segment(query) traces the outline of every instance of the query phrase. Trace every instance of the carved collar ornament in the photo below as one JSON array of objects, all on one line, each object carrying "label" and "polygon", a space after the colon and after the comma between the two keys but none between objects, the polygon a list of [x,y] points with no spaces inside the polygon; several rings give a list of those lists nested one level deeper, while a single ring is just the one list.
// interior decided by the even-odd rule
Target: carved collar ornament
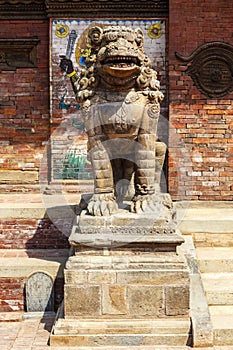
[{"label": "carved collar ornament", "polygon": [[202,45],[195,50],[191,55],[187,57],[180,54],[176,52],[175,54],[177,58],[186,63],[190,65],[189,66],[186,71],[191,77],[193,81],[196,86],[202,93],[211,98],[215,98],[222,97],[229,93],[233,90],[233,46],[229,44],[222,42],[209,42],[209,43]]},{"label": "carved collar ornament", "polygon": [[7,19],[11,18],[20,19],[34,19],[50,17],[73,18],[85,18],[88,16],[89,18],[104,17],[116,17],[138,17],[138,14],[144,17],[152,17],[150,16],[164,17],[168,17],[168,0],[130,0],[126,1],[112,0],[111,1],[107,0],[53,0],[0,0],[0,19]]}]

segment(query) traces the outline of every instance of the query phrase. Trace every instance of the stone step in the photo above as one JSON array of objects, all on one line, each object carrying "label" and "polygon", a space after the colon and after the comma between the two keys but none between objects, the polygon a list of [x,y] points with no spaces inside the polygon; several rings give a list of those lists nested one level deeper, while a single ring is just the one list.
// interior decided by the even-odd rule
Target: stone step
[{"label": "stone step", "polygon": [[233,207],[232,203],[227,207],[219,208],[214,206],[208,207],[203,206],[198,208],[178,208],[177,210],[179,226],[181,232],[185,234],[190,233],[205,233],[233,233]]},{"label": "stone step", "polygon": [[214,344],[217,345],[233,345],[233,305],[216,305],[214,306],[210,306],[209,309],[211,317],[211,321],[213,326],[214,332]]},{"label": "stone step", "polygon": [[214,344],[217,345],[225,346],[229,345],[233,345],[233,314],[229,315],[228,314],[226,315],[212,315],[211,318],[214,330]]},{"label": "stone step", "polygon": [[193,235],[192,236],[196,247],[233,247],[233,232],[229,233],[209,232],[195,232],[191,234]]},{"label": "stone step", "polygon": [[[128,346],[114,346],[114,348],[111,346],[100,346],[102,347],[97,346],[93,346],[89,347],[90,346],[72,347],[67,347],[53,346],[52,350],[56,349],[57,350],[190,350],[190,347],[186,346],[163,346],[165,345],[160,346],[156,346],[156,349],[153,345],[145,346],[130,346],[126,345]],[[230,350],[228,346],[226,349],[221,347],[222,348],[217,350]],[[207,348],[203,348],[205,349],[199,349],[202,350],[207,350]],[[208,350],[211,350],[211,348],[208,348]]]},{"label": "stone step", "polygon": [[120,347],[156,345],[179,346],[186,346],[190,339],[190,321],[188,318],[180,319],[173,318],[169,319],[105,319],[102,318],[97,320],[91,319],[64,319],[59,319],[51,334],[50,341],[51,346],[77,346],[92,347],[92,349],[96,347],[110,346],[120,346]]},{"label": "stone step", "polygon": [[232,202],[217,203],[213,202],[205,202],[207,203],[201,202],[195,204],[194,202],[185,205],[183,204],[177,204],[177,211],[179,228],[183,235],[192,235],[196,247],[207,247],[211,246],[222,247],[233,247],[233,207]]},{"label": "stone step", "polygon": [[233,305],[211,305],[213,306],[209,306],[209,310],[211,315],[213,316],[224,315],[233,315]]},{"label": "stone step", "polygon": [[229,273],[233,272],[233,247],[199,247],[197,248],[196,249],[196,253],[198,261],[199,267],[201,273],[222,273],[220,272]]},{"label": "stone step", "polygon": [[203,273],[202,276],[202,280],[207,299],[209,305],[233,305],[233,273]]}]

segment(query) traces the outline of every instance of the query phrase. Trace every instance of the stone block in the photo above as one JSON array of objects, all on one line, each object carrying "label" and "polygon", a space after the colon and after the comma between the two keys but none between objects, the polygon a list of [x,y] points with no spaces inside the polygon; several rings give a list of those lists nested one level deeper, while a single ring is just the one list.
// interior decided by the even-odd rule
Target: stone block
[{"label": "stone block", "polygon": [[128,305],[128,311],[129,315],[135,315],[142,316],[146,315],[161,316],[165,315],[164,302],[163,293],[163,289],[161,286],[147,285],[131,285],[127,287]]},{"label": "stone block", "polygon": [[103,302],[102,309],[102,313],[106,315],[107,314],[125,314],[127,313],[126,300],[126,288],[125,286],[117,285],[103,285],[102,288],[102,304]]},{"label": "stone block", "polygon": [[189,285],[178,286],[174,285],[176,286],[165,286],[165,312],[167,316],[172,316],[189,315]]},{"label": "stone block", "polygon": [[82,270],[65,270],[65,283],[68,284],[79,284],[86,283],[87,281],[87,272]]},{"label": "stone block", "polygon": [[91,270],[93,271],[88,271],[88,281],[89,283],[102,284],[111,284],[116,282],[116,272],[108,270],[102,270],[104,271],[96,270]]},{"label": "stone block", "polygon": [[70,317],[82,316],[86,315],[93,316],[100,315],[101,311],[101,294],[99,286],[81,285],[77,286],[69,285],[65,285],[65,294],[64,298],[65,312],[65,316],[69,318]]},{"label": "stone block", "polygon": [[117,281],[118,283],[141,284],[150,284],[163,285],[167,283],[168,284],[175,284],[184,283],[187,281],[188,275],[187,277],[187,272],[179,271],[175,270],[171,272],[169,268],[168,269],[164,268],[165,269],[161,271],[155,270],[148,270],[142,269],[141,271],[137,270],[132,270],[122,271],[117,273]]}]

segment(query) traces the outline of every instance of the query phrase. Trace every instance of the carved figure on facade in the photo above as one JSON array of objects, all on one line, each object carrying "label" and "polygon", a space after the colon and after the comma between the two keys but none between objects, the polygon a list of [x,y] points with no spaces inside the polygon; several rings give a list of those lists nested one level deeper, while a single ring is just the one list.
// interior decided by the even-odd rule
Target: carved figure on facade
[{"label": "carved figure on facade", "polygon": [[79,76],[75,71],[71,60],[67,58],[62,58],[60,65],[62,71],[65,71],[70,78],[76,98],[82,109],[88,136],[89,151],[93,167],[95,183],[94,193],[88,204],[88,212],[95,216],[109,215],[117,211],[119,202],[127,192],[129,184],[134,184],[134,194],[131,200],[130,210],[137,213],[142,211],[153,210],[160,192],[159,186],[161,169],[163,165],[166,148],[165,144],[157,140],[157,128],[160,111],[160,103],[163,99],[156,71],[152,69],[150,60],[145,54],[143,48],[143,33],[140,28],[134,29],[130,27],[105,25],[92,25],[88,32],[87,43],[89,54],[85,60],[85,66]]}]

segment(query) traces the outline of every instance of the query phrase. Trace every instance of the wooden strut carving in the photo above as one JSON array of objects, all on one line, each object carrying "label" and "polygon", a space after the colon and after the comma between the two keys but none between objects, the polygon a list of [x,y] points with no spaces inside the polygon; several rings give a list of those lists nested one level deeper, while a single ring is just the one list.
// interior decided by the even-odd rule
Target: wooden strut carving
[{"label": "wooden strut carving", "polygon": [[189,65],[186,71],[191,77],[194,83],[201,92],[207,96],[211,98],[215,98],[222,97],[229,93],[233,90],[233,46],[229,44],[221,42],[210,42],[199,47],[189,56],[184,56],[176,52],[175,54],[177,58]]},{"label": "wooden strut carving", "polygon": [[63,57],[60,64],[62,71],[66,71],[71,80],[76,98],[82,109],[89,142],[90,154],[94,171],[95,185],[95,192],[88,205],[88,212],[95,216],[112,214],[118,209],[117,204],[124,196],[133,177],[134,179],[134,195],[131,202],[131,212],[145,211],[149,209],[153,211],[160,191],[159,187],[160,175],[166,150],[166,146],[162,143],[157,141],[156,135],[158,120],[160,113],[160,103],[163,99],[156,71],[152,69],[150,59],[144,54],[143,45],[143,34],[140,28],[134,30],[129,27],[98,25],[89,28],[87,46],[91,51],[85,62],[86,66],[79,77],[74,70],[71,60]]}]

